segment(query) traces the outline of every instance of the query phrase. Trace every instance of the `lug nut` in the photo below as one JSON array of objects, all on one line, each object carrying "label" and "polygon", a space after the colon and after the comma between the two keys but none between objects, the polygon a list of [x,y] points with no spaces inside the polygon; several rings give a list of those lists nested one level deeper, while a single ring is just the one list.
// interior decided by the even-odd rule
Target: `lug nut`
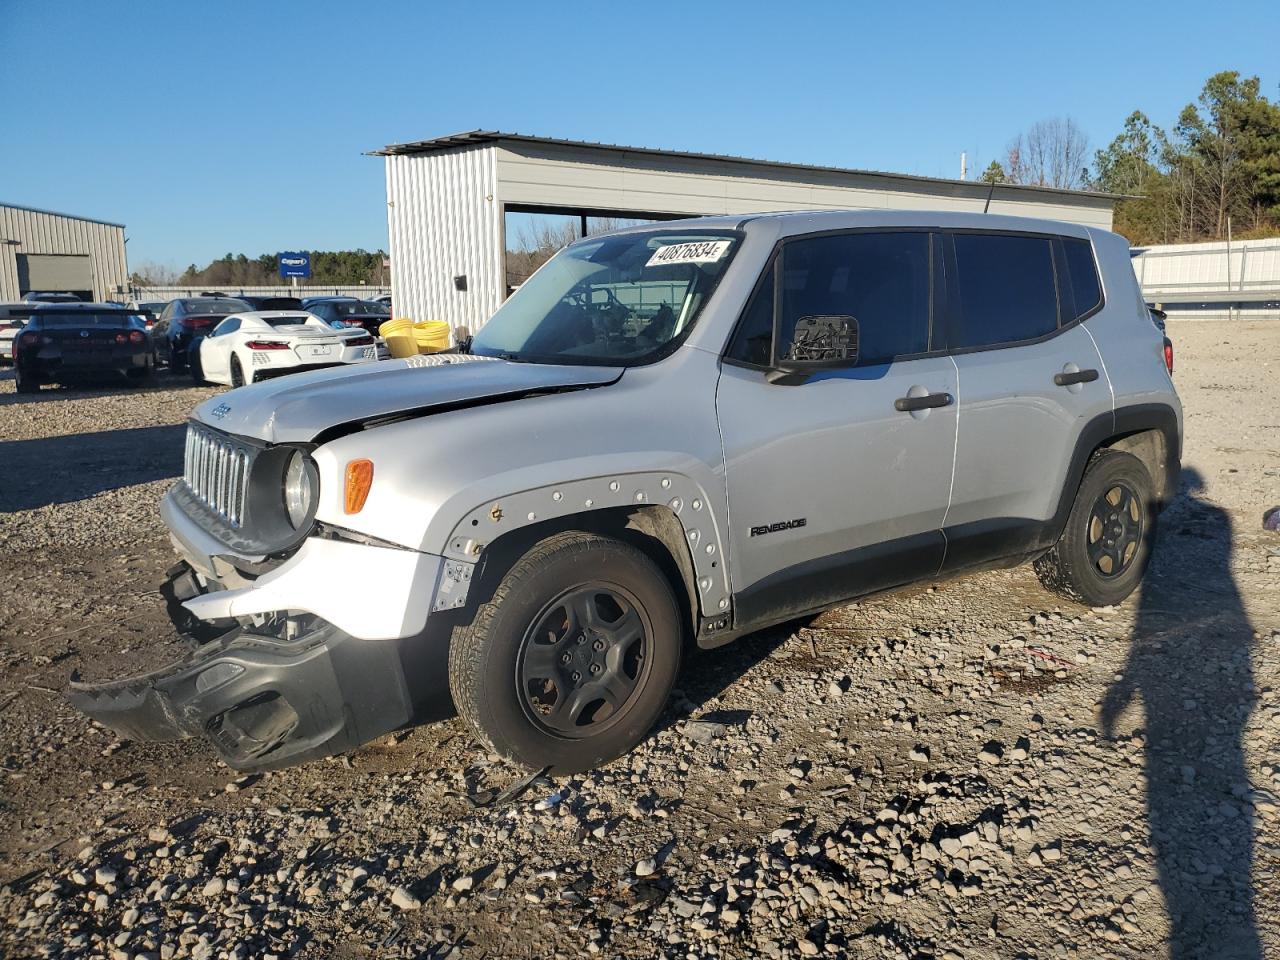
[{"label": "lug nut", "polygon": [[581,680],[581,676],[580,672],[574,671],[571,675],[571,680],[576,683]]},{"label": "lug nut", "polygon": [[563,664],[568,664],[571,659],[570,655],[567,653],[562,653],[559,661]]},{"label": "lug nut", "polygon": [[593,642],[593,649],[597,651],[603,651],[605,647],[604,641],[598,639]]},{"label": "lug nut", "polygon": [[599,664],[592,664],[590,668],[590,672],[594,675],[601,673],[601,668]]}]

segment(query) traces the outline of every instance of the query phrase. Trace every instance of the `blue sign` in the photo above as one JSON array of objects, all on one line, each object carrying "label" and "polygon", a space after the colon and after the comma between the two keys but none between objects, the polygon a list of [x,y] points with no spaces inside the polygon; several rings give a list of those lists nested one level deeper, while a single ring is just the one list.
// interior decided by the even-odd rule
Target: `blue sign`
[{"label": "blue sign", "polygon": [[311,274],[310,257],[308,252],[281,252],[278,256],[278,267],[280,278],[285,279],[294,277],[305,278],[310,278]]}]

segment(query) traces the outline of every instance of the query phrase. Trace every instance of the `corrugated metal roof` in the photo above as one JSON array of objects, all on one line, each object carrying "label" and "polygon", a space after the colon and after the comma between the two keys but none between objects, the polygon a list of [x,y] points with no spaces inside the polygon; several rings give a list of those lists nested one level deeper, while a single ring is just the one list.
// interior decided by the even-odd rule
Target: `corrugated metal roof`
[{"label": "corrugated metal roof", "polygon": [[[474,130],[420,141],[389,144],[378,150],[369,151],[367,155],[381,156],[434,153],[487,144],[515,142],[593,150],[712,161],[808,171],[878,177],[927,183],[953,184],[979,188],[990,186],[984,181],[959,180],[901,173],[757,159],[738,156],[621,145],[553,138],[491,130]],[[1021,184],[998,183],[1000,190],[1013,190],[1115,200],[1126,199],[1126,195]]]},{"label": "corrugated metal roof", "polygon": [[99,224],[124,229],[124,224],[64,213],[21,205],[5,203],[0,200],[0,207],[6,207],[28,212]]}]

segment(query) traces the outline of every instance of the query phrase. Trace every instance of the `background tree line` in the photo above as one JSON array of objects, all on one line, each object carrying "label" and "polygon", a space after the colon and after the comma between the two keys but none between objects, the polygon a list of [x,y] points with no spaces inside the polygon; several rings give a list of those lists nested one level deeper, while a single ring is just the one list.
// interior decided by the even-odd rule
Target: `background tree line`
[{"label": "background tree line", "polygon": [[1262,95],[1258,77],[1243,77],[1234,70],[1211,75],[1196,101],[1185,106],[1169,131],[1154,124],[1142,111],[1132,112],[1121,131],[1104,149],[1095,151],[1091,168],[1087,162],[1088,138],[1069,117],[1039,122],[1010,142],[1003,161],[992,161],[982,176],[983,180],[1098,190],[1133,196],[1116,204],[1114,229],[1136,245],[1226,239],[1229,223],[1236,238],[1280,235],[1280,105]]},{"label": "background tree line", "polygon": [[[148,263],[140,264],[131,276],[133,284],[144,286],[205,286],[211,288],[274,285],[285,285],[278,272],[277,255],[273,253],[250,258],[243,254],[229,253],[202,268],[193,263],[180,273],[163,265]],[[312,251],[310,255],[312,277],[304,283],[320,285],[355,285],[362,281],[371,285],[387,285],[391,272],[384,265],[386,254],[382,251],[369,252],[359,248],[353,251]]]}]

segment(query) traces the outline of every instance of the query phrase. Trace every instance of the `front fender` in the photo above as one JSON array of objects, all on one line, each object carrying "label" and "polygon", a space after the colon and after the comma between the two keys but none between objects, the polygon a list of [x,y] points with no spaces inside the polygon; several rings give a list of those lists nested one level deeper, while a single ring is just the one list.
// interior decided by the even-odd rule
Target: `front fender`
[{"label": "front fender", "polygon": [[[475,563],[488,545],[501,536],[538,523],[618,508],[656,506],[669,511],[681,525],[695,576],[698,605],[703,616],[712,616],[729,610],[730,596],[722,529],[705,489],[686,474],[674,471],[621,471],[584,479],[547,484],[486,497],[477,503],[468,491],[470,506],[449,528],[441,555],[464,563]],[[443,529],[445,517],[458,516],[453,502],[435,515]]]}]

